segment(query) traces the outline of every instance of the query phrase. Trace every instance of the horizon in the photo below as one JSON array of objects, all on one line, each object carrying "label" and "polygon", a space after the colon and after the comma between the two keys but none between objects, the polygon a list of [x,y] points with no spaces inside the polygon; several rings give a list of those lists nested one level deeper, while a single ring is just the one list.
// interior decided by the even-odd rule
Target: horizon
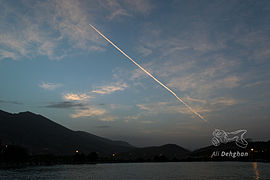
[{"label": "horizon", "polygon": [[[131,143],[126,141],[121,141],[127,143],[132,146],[136,148],[144,148],[155,147],[159,147],[169,145],[176,145],[187,150],[191,152],[195,152],[194,151],[203,149],[207,147],[216,147],[212,145],[214,144],[210,144],[206,146],[200,147],[198,147],[194,149],[190,149],[185,147],[180,144],[176,144],[168,142],[168,143],[158,145],[150,146],[149,145],[143,146],[136,146],[132,144]],[[5,113],[11,114],[13,115],[25,113],[29,113],[33,114],[37,116],[41,116],[46,119],[52,122],[65,128],[74,132],[84,132],[86,131],[75,130],[68,128],[64,126],[63,125],[58,123],[52,119],[50,119],[46,117],[41,114],[36,114],[30,111],[26,111],[22,112],[14,113],[7,112],[0,109],[0,111],[3,111]],[[247,137],[245,139],[249,142],[270,142],[270,139],[269,139],[265,141],[255,141],[251,138]],[[114,139],[110,139],[106,137],[99,136],[97,137],[105,138],[109,140],[116,141],[120,141],[122,140]],[[227,142],[230,143],[235,143],[233,142]],[[93,133],[87,132],[88,133],[92,134]],[[1,143],[1,138],[0,141]],[[93,135],[95,135],[94,133]]]},{"label": "horizon", "polygon": [[[212,133],[216,128],[231,131],[242,129],[248,130],[245,137],[257,141],[269,141],[270,100],[270,60],[270,25],[269,20],[270,16],[269,1],[180,1],[128,1],[71,1],[15,1],[17,2],[1,1],[0,24],[0,109],[7,112],[14,113],[29,111],[43,116],[74,131],[79,130],[110,139],[125,141],[137,147],[158,146],[165,144],[175,144],[191,150],[211,145]],[[96,28],[139,64],[172,90],[198,113],[207,119],[208,123],[204,122],[143,72],[94,31],[88,24],[93,24]]]}]

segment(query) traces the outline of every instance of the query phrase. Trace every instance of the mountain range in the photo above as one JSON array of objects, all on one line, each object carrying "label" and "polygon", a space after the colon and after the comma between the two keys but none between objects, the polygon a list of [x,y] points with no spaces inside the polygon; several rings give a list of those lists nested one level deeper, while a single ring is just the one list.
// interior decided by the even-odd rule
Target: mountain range
[{"label": "mountain range", "polygon": [[[255,142],[249,141],[248,147],[244,149],[237,147],[234,142],[223,144],[217,147],[211,146],[201,148],[194,151],[190,151],[182,147],[175,144],[168,144],[160,146],[155,146],[139,148],[131,145],[127,142],[121,141],[117,141],[98,136],[87,132],[79,131],[74,131],[63,126],[41,115],[35,114],[31,112],[10,113],[0,110],[0,145],[14,145],[22,147],[26,149],[30,155],[46,154],[63,155],[73,155],[77,153],[84,154],[88,154],[94,152],[98,153],[99,156],[109,158],[110,160],[133,161],[161,161],[196,160],[212,160],[211,154],[214,152],[229,151],[238,152],[248,152],[250,155],[243,160],[257,160],[270,161],[270,141],[264,142]],[[219,156],[215,159],[218,160],[225,160]]]},{"label": "mountain range", "polygon": [[86,153],[93,152],[97,152],[105,154],[110,153],[127,151],[133,148],[135,148],[126,142],[120,141],[115,141],[105,138],[94,135],[86,132],[80,131],[74,131],[56,123],[47,118],[46,117],[29,112],[24,112],[13,114],[6,112],[0,110],[0,138],[2,143],[19,145],[28,149],[31,154],[41,154],[50,153],[59,155],[59,154],[63,155],[74,154],[75,150]]},{"label": "mountain range", "polygon": [[0,139],[3,144],[10,144],[22,146],[28,150],[30,154],[44,154],[67,155],[73,155],[76,151],[78,152],[87,154],[92,152],[96,152],[104,156],[115,154],[123,159],[129,159],[132,153],[132,159],[134,159],[142,157],[150,159],[166,154],[171,158],[174,157],[180,159],[184,158],[191,152],[177,145],[171,144],[160,146],[149,147],[141,148],[135,147],[124,141],[116,141],[94,135],[90,133],[81,131],[74,131],[63,126],[41,115],[35,114],[31,112],[10,113],[0,110]]}]

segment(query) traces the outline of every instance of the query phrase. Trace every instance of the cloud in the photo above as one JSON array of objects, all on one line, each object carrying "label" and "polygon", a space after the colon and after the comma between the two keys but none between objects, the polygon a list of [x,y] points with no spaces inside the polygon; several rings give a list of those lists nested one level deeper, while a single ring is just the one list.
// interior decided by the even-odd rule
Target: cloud
[{"label": "cloud", "polygon": [[269,27],[270,26],[265,24],[265,27],[261,27],[260,29],[254,29],[253,31],[249,31],[246,33],[240,34],[238,38],[235,41],[248,50],[246,53],[248,56],[247,58],[254,62],[255,63],[264,63],[269,60],[270,52],[270,39],[268,30],[267,30]]},{"label": "cloud", "polygon": [[182,91],[188,90],[189,89],[193,89],[197,87],[198,86],[197,79],[197,78],[193,76],[195,75],[187,75],[183,77],[175,77],[170,80],[168,84],[169,87],[173,87],[178,89]]},{"label": "cloud", "polygon": [[[132,73],[130,77],[131,80],[134,80],[148,77],[148,76],[145,72],[138,68],[134,69],[131,73]],[[146,69],[149,73],[153,74],[153,69],[152,71],[153,64],[150,62],[146,63],[148,64],[144,64],[141,66],[145,68],[143,69]]]},{"label": "cloud", "polygon": [[[172,89],[181,97],[189,96],[190,97],[196,97],[199,99],[205,99],[205,100],[214,95],[213,92],[215,93],[220,92],[221,89],[232,89],[240,86],[242,81],[243,77],[236,73],[235,71],[240,65],[239,60],[237,59],[231,58],[215,55],[208,64],[209,60],[203,57],[200,61],[196,59],[192,58],[170,57],[164,61],[165,60],[159,61],[155,58],[151,61],[146,64],[143,64],[143,68],[144,67],[157,77],[165,84]],[[147,75],[139,69],[135,69],[131,71],[118,69],[114,71],[114,76],[117,78],[123,77],[125,81],[131,81],[133,86],[141,85],[145,89],[150,87],[143,81]],[[206,61],[202,68],[201,61]]]},{"label": "cloud", "polygon": [[203,104],[207,103],[207,100],[205,100],[194,98],[192,98],[188,96],[184,98],[186,99],[185,100],[192,102],[196,102],[203,103]]},{"label": "cloud", "polygon": [[110,85],[104,86],[99,87],[99,89],[91,91],[91,92],[99,94],[110,94],[117,91],[122,91],[126,89],[127,88],[128,88],[127,84],[125,83],[124,83],[116,82],[118,83],[114,83]]},{"label": "cloud", "polygon": [[52,15],[46,14],[51,18],[48,22],[54,30],[58,32],[63,40],[67,40],[70,46],[84,50],[91,51],[95,50],[99,51],[103,49],[100,41],[96,38],[97,34],[89,29],[89,22],[93,22],[94,17],[95,17],[94,13],[98,13],[95,11],[100,9],[97,5],[97,3],[85,4],[85,2],[73,0],[59,0],[57,1],[53,1],[53,3],[45,3],[45,6],[49,6],[53,11]]},{"label": "cloud", "polygon": [[120,118],[119,117],[114,115],[110,115],[108,111],[108,110],[105,109],[87,105],[83,105],[83,107],[79,109],[78,108],[74,111],[77,111],[69,116],[72,118],[89,117],[96,117],[98,120],[103,121],[111,122],[115,121]]},{"label": "cloud", "polygon": [[130,16],[130,15],[126,10],[122,9],[118,9],[113,12],[112,13],[109,17],[108,15],[108,19],[112,20],[113,19],[118,16]]},{"label": "cloud", "polygon": [[138,115],[131,116],[127,116],[123,119],[125,119],[125,122],[129,122],[131,120],[135,120],[139,119],[140,115],[141,114],[136,114]]},{"label": "cloud", "polygon": [[[136,106],[140,109],[145,111],[139,114],[140,116],[147,115],[154,116],[152,115],[157,115],[161,113],[170,114],[176,113],[187,114],[194,114],[185,107],[178,104],[175,105],[169,102],[153,102],[155,103],[139,104]],[[213,110],[205,106],[200,106],[196,104],[193,106],[193,110],[194,108],[196,112],[203,113],[210,112]]]},{"label": "cloud", "polygon": [[147,111],[151,111],[152,109],[152,108],[144,104],[137,104],[137,107],[139,107],[139,109]]},{"label": "cloud", "polygon": [[105,117],[98,118],[102,121],[114,121],[118,119],[120,119],[116,116],[107,116]]},{"label": "cloud", "polygon": [[222,79],[219,79],[214,82],[212,86],[216,88],[233,88],[239,86],[239,84],[240,78],[234,75],[233,75],[226,77]]},{"label": "cloud", "polygon": [[129,14],[127,10],[119,3],[118,2],[117,0],[108,0],[104,1],[99,1],[100,5],[107,10],[105,11],[109,13],[109,15],[105,16],[108,18],[106,19],[112,20],[118,17],[127,16],[131,16],[131,14]]},{"label": "cloud", "polygon": [[77,49],[88,51],[99,51],[103,50],[103,46],[102,42],[98,40],[95,32],[91,31],[88,24],[93,21],[94,17],[95,9],[102,9],[95,3],[91,3],[91,6],[85,6],[86,2],[71,0],[53,0],[49,1],[40,1],[30,2],[24,1],[20,3],[20,7],[8,2],[2,2],[1,5],[2,6],[0,14],[1,18],[0,31],[0,46],[2,50],[0,52],[0,59],[10,58],[17,59],[24,57],[31,58],[41,55],[49,56],[49,58],[58,60],[63,58],[68,54],[73,54]]},{"label": "cloud", "polygon": [[270,80],[261,80],[263,81],[258,81],[246,84],[244,87],[250,88],[251,87],[257,86],[265,84],[270,83]]},{"label": "cloud", "polygon": [[13,59],[28,58],[30,59],[39,56],[46,56],[50,59],[59,60],[69,55],[77,53],[79,49],[86,52],[99,51],[104,51],[104,41],[101,41],[97,34],[89,28],[89,23],[100,22],[100,23],[104,22],[104,16],[111,21],[116,20],[120,17],[131,17],[136,14],[143,15],[148,15],[153,6],[151,4],[148,0],[137,0],[131,1],[129,0],[120,2],[116,0],[107,0],[103,1],[99,0],[87,1],[65,0],[52,0],[48,1],[37,1],[33,2],[27,1],[19,1],[20,7],[7,1],[2,2],[0,15],[1,19],[0,30],[0,59]]},{"label": "cloud", "polygon": [[235,99],[231,98],[220,97],[222,98],[213,99],[211,102],[211,105],[220,105],[231,106],[236,104],[239,102]]},{"label": "cloud", "polygon": [[[168,112],[169,104],[168,102],[157,102],[155,103],[139,104],[137,104],[137,107],[141,110],[145,111],[144,114],[146,113],[149,114],[154,115],[164,112],[169,113],[173,112],[171,110],[169,111]],[[175,111],[174,109],[173,111]],[[141,114],[142,116],[142,113]]]},{"label": "cloud", "polygon": [[[133,118],[138,119],[139,117],[148,116],[155,116],[161,114],[173,114],[177,113],[184,114],[192,115],[192,112],[190,111],[185,107],[177,103],[171,102],[151,102],[153,103],[137,104],[138,109],[143,110]],[[239,104],[240,101],[236,99],[230,97],[226,97],[210,98],[208,100],[204,100],[196,98],[192,98],[188,96],[189,97],[185,97],[185,98],[192,106],[197,112],[207,114],[222,110],[223,109],[229,106]],[[129,117],[131,118],[126,118],[128,123],[129,120],[132,120],[133,116]]]},{"label": "cloud", "polygon": [[88,99],[92,97],[90,96],[85,93],[80,94],[70,93],[66,93],[68,94],[64,94],[63,97],[64,100],[79,101],[83,101]]},{"label": "cloud", "polygon": [[51,108],[69,108],[78,107],[83,108],[85,105],[81,103],[69,102],[70,101],[66,101],[62,102],[52,103],[44,107]]},{"label": "cloud", "polygon": [[152,54],[152,50],[148,48],[141,46],[140,46],[136,48],[138,52],[144,56],[148,56],[148,55]]},{"label": "cloud", "polygon": [[169,81],[168,86],[171,87],[176,88],[181,91],[198,92],[200,92],[200,96],[203,93],[209,95],[210,95],[210,93],[219,89],[231,89],[239,86],[241,78],[235,75],[231,75],[220,77],[211,77],[207,75],[205,75],[201,73],[192,73],[194,74],[189,74],[185,75],[182,77],[175,77],[170,80]]},{"label": "cloud", "polygon": [[[161,114],[165,113],[166,114],[173,114],[177,113],[184,114],[192,115],[192,112],[187,109],[183,106],[170,102],[154,102],[156,103],[138,104],[137,105],[137,106],[140,110],[144,110],[138,114],[137,117],[148,116],[155,116],[161,113]],[[213,112],[218,111],[226,107],[234,105],[239,103],[239,101],[235,99],[231,98],[227,98],[223,97],[205,100],[198,99],[187,97],[189,98],[184,98],[192,103],[193,107],[196,111],[200,113],[204,113],[208,114]],[[132,119],[131,117],[130,120]]]},{"label": "cloud", "polygon": [[131,17],[134,15],[145,15],[149,14],[152,9],[153,9],[153,5],[147,0],[129,0],[121,1],[121,4],[119,1],[115,0],[106,0],[104,1],[99,1],[100,5],[104,8],[105,8],[108,15],[105,17],[110,20],[118,19],[124,17]]},{"label": "cloud", "polygon": [[38,86],[46,90],[54,90],[62,86],[62,84],[56,83],[46,83],[44,82],[42,83]]},{"label": "cloud", "polygon": [[0,60],[8,58],[15,59],[19,58],[18,57],[14,52],[9,51],[0,49]]},{"label": "cloud", "polygon": [[[13,16],[22,18],[15,19],[11,22],[8,21],[8,19],[3,20],[5,25],[5,27],[0,26],[1,30],[0,41],[0,45],[2,49],[1,54],[2,58],[7,58],[18,59],[22,57],[32,58],[38,55],[45,55],[52,59],[59,59],[64,56],[62,50],[60,54],[56,52],[58,42],[57,37],[54,37],[42,29],[40,27],[42,23],[39,24],[34,21],[38,21],[38,16],[27,16],[22,14],[21,10],[18,10],[13,7],[8,7],[5,13],[12,17]],[[11,28],[15,26],[17,28]],[[43,21],[40,19],[41,23]]]},{"label": "cloud", "polygon": [[134,70],[133,70],[131,75],[130,76],[130,80],[135,80],[143,78],[146,78],[147,76],[147,74],[140,69],[136,69]]},{"label": "cloud", "polygon": [[87,108],[79,110],[76,110],[76,113],[70,115],[71,118],[89,117],[92,117],[104,115],[107,111],[104,109],[102,109],[94,107],[87,107]]},{"label": "cloud", "polygon": [[147,0],[126,0],[126,2],[130,7],[131,8],[137,12],[138,12],[145,15],[150,13],[150,12],[154,7],[154,5],[149,2],[151,1]]}]

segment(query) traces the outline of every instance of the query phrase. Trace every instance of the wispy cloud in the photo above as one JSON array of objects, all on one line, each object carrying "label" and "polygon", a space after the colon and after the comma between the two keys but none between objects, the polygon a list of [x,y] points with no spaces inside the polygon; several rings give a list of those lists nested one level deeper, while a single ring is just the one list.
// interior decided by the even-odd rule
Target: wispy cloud
[{"label": "wispy cloud", "polygon": [[123,119],[126,119],[123,121],[127,122],[139,119],[140,115],[141,114],[136,114],[138,115],[131,116],[127,116]]},{"label": "wispy cloud", "polygon": [[108,12],[107,19],[112,20],[124,17],[130,17],[136,14],[137,15],[146,15],[150,13],[150,12],[153,8],[153,4],[149,3],[151,2],[147,0],[129,0],[121,1],[121,4],[119,1],[115,0],[107,0],[103,1],[99,1],[100,5],[107,10],[105,11]]},{"label": "wispy cloud", "polygon": [[[209,63],[205,63],[203,69],[201,66],[199,61],[195,59],[191,58],[191,61],[189,58],[173,57],[168,56],[168,60],[164,61],[157,61],[156,58],[146,64],[144,64],[150,72],[158,77],[172,89],[180,91],[180,92],[175,93],[182,97],[188,96],[191,97],[196,97],[199,99],[207,99],[212,96],[213,92],[218,92],[222,89],[231,89],[236,88],[240,86],[243,79],[243,77],[233,71],[240,66],[238,59],[231,58],[218,56],[210,57],[215,59]],[[139,85],[145,88],[149,88],[146,84],[141,82],[145,79],[145,74],[137,68],[132,71],[128,71],[116,69],[114,76],[118,78],[120,77],[125,78],[126,81],[131,81],[130,85]],[[202,61],[210,61],[206,59],[202,59]]]},{"label": "wispy cloud", "polygon": [[72,93],[67,93],[63,95],[63,99],[65,100],[78,101],[83,101],[91,98],[91,96],[90,96],[85,93],[80,94]]},{"label": "wispy cloud", "polygon": [[118,9],[114,11],[113,11],[111,15],[107,17],[109,18],[108,19],[112,20],[113,19],[116,17],[121,16],[130,16],[130,15],[126,10],[122,9]]},{"label": "wispy cloud", "polygon": [[122,83],[118,82],[116,83],[115,83],[108,85],[102,86],[95,90],[92,90],[93,93],[102,94],[110,94],[117,91],[122,91],[126,89],[127,87],[128,89],[128,85],[126,83]]},{"label": "wispy cloud", "polygon": [[216,80],[213,84],[212,87],[219,88],[232,88],[236,87],[240,85],[239,83],[240,79],[238,76],[232,75],[230,76],[228,76],[224,78]]},{"label": "wispy cloud", "polygon": [[196,102],[203,103],[203,104],[207,103],[207,100],[199,99],[197,98],[193,98],[188,96],[184,98],[186,100],[192,102]]},{"label": "wispy cloud", "polygon": [[[58,42],[57,37],[53,37],[52,35],[48,35],[48,33],[39,27],[35,22],[40,16],[27,16],[21,14],[20,10],[13,9],[13,7],[8,7],[6,13],[12,16],[19,16],[22,18],[15,19],[17,28],[13,29],[11,24],[8,19],[2,20],[6,22],[6,27],[2,27],[0,24],[1,29],[0,44],[3,49],[1,53],[2,58],[7,58],[18,59],[24,57],[30,58],[34,57],[38,55],[45,55],[52,59],[59,59],[64,55],[63,51],[61,51],[61,55],[56,52],[56,48],[60,51],[57,47]],[[41,22],[45,22],[41,19],[40,20]]]},{"label": "wispy cloud", "polygon": [[104,115],[107,111],[104,109],[93,107],[86,107],[88,108],[76,110],[76,113],[70,115],[71,118],[89,117],[92,117]]},{"label": "wispy cloud", "polygon": [[[179,105],[172,102],[152,102],[154,103],[137,104],[137,107],[142,111],[134,117],[135,120],[141,117],[146,115],[155,116],[159,114],[172,114],[179,113],[184,115],[187,114],[192,114],[191,112],[186,110],[185,107]],[[207,101],[205,100],[194,98],[189,97],[185,97],[185,100],[189,101],[193,106],[196,111],[202,113],[211,113],[222,110],[223,109],[229,106],[240,104],[238,103],[242,101],[229,97],[227,97],[209,98]],[[127,118],[127,120],[132,120],[133,116],[129,117],[131,118]]]},{"label": "wispy cloud", "polygon": [[[132,73],[130,77],[131,80],[134,80],[144,78],[149,76],[145,73],[145,72],[140,69],[135,69],[130,73]],[[153,65],[150,61],[149,63],[143,65],[143,68],[144,66],[146,70],[152,74],[153,74],[153,70],[152,69]]]},{"label": "wispy cloud", "polygon": [[[148,15],[153,6],[148,0],[135,0],[131,1],[129,0],[120,2],[116,0],[105,0],[107,1],[94,0],[90,2],[86,1],[66,0],[53,0],[49,1],[38,1],[32,2],[24,1],[19,4],[23,7],[18,8],[11,3],[7,2],[2,2],[0,16],[1,16],[0,33],[0,45],[2,50],[0,52],[0,60],[8,58],[17,59],[24,57],[31,58],[41,55],[49,56],[49,58],[58,60],[63,58],[69,54],[75,53],[75,50],[80,49],[88,52],[93,51],[104,51],[103,42],[98,39],[96,34],[89,29],[89,22],[93,22],[100,18],[104,19],[104,15],[111,21],[116,20],[120,17],[130,17],[136,14],[143,15]],[[14,23],[16,23],[16,27],[14,27]]]},{"label": "wispy cloud", "polygon": [[52,103],[44,107],[51,108],[71,108],[76,107],[76,108],[78,107],[83,108],[85,105],[81,103],[77,103],[68,101],[63,101],[65,102],[60,102]]},{"label": "wispy cloud", "polygon": [[[94,14],[101,9],[97,5],[97,3],[91,3],[91,6],[87,9],[84,8],[85,2],[78,1],[72,0],[62,0],[58,1],[54,1],[54,3],[48,3],[44,2],[45,6],[52,8],[54,14],[51,15],[47,14],[50,19],[49,23],[53,29],[60,33],[60,37],[64,40],[66,39],[72,47],[90,51],[94,50],[98,51],[102,50],[102,46],[100,41],[95,37],[97,37],[93,32],[89,30],[89,22],[92,22],[95,16]],[[50,12],[45,12],[48,13]]]},{"label": "wispy cloud", "polygon": [[58,83],[50,83],[46,82],[48,83],[44,82],[40,84],[39,83],[39,87],[40,87],[46,90],[54,90],[62,86],[62,84]]},{"label": "wispy cloud", "polygon": [[101,121],[116,121],[114,120],[120,119],[116,116],[110,115],[112,116],[107,116],[99,118]]},{"label": "wispy cloud", "polygon": [[152,109],[152,108],[144,104],[137,104],[137,107],[139,107],[139,109],[149,111],[153,110]]},{"label": "wispy cloud", "polygon": [[0,49],[0,60],[7,59],[5,58],[17,59],[18,57],[15,53],[7,50],[4,50]]},{"label": "wispy cloud", "polygon": [[222,105],[229,106],[237,104],[239,102],[235,99],[231,98],[220,97],[222,98],[217,98],[212,100],[211,103],[211,105]]},{"label": "wispy cloud", "polygon": [[105,1],[99,1],[100,5],[104,8],[105,8],[108,13],[109,11],[109,15],[107,15],[107,19],[112,20],[115,18],[121,17],[124,16],[131,16],[125,8],[116,0],[107,0]]},{"label": "wispy cloud", "polygon": [[258,81],[246,84],[245,87],[249,87],[248,88],[261,85],[265,84],[270,83],[270,80],[261,80],[263,81]]},{"label": "wispy cloud", "polygon": [[136,48],[137,51],[144,56],[148,56],[148,55],[152,54],[152,50],[143,46],[140,46]]},{"label": "wispy cloud", "polygon": [[129,7],[137,12],[138,12],[145,15],[150,13],[150,11],[154,8],[154,4],[150,3],[150,1],[148,0],[126,0],[126,2],[129,6]]},{"label": "wispy cloud", "polygon": [[[138,104],[137,106],[139,109],[144,111],[139,114],[140,116],[147,115],[154,116],[152,115],[165,114],[173,114],[177,113],[186,114],[191,114],[193,113],[189,111],[183,106],[179,106],[177,103],[176,105],[169,102],[156,102],[156,103]],[[194,104],[193,107],[197,112],[203,113],[210,112],[213,110],[208,107],[204,106],[203,107],[196,104]]]},{"label": "wispy cloud", "polygon": [[[91,4],[91,8],[86,10],[83,4],[84,2],[72,0],[53,0],[51,1],[41,1],[29,2],[25,1],[21,3],[22,7],[19,9],[11,3],[5,2],[0,3],[2,7],[0,14],[1,18],[0,31],[0,47],[1,45],[0,59],[8,58],[17,59],[24,57],[32,58],[41,55],[47,56],[51,59],[55,59],[57,60],[61,59],[67,55],[67,53],[73,53],[74,49],[79,49],[89,51],[98,51],[103,50],[101,42],[97,40],[96,35],[91,31],[89,29],[88,23],[92,21],[94,16],[92,13],[94,9],[101,9],[94,3]],[[11,21],[9,19],[13,17],[17,17]],[[14,23],[16,23],[16,27],[14,29]]]},{"label": "wispy cloud", "polygon": [[236,42],[240,44],[244,47],[248,49],[250,49],[250,51],[246,51],[247,56],[248,54],[248,59],[252,60],[255,63],[262,63],[266,62],[269,58],[270,54],[270,38],[267,30],[269,27],[270,26],[265,24],[264,27],[263,27],[259,29],[254,29],[253,31],[249,31],[246,33],[240,34],[238,38],[235,39]]},{"label": "wispy cloud", "polygon": [[175,77],[169,80],[169,81],[168,85],[182,91],[190,90],[194,91],[195,90],[200,90],[206,92],[211,92],[211,91],[223,88],[234,88],[240,85],[240,77],[239,77],[235,75],[231,75],[223,74],[223,76],[221,76],[221,72],[219,75],[212,75],[208,73],[206,73],[207,69],[203,72],[197,72],[190,74],[186,74],[181,77]]},{"label": "wispy cloud", "polygon": [[[176,109],[172,108],[174,109],[170,108],[173,106],[170,107],[168,102],[157,102],[155,103],[139,104],[137,104],[137,107],[141,110],[146,111],[143,113],[152,114],[150,115],[155,115],[157,114],[167,112],[165,113],[170,113]],[[170,111],[167,110],[171,109],[170,110]]]},{"label": "wispy cloud", "polygon": [[[126,1],[120,2],[116,0],[105,0],[107,1],[94,0],[90,2],[86,1],[66,0],[52,0],[50,1],[38,1],[32,2],[24,1],[20,3],[21,7],[19,8],[13,4],[8,2],[2,2],[0,16],[1,16],[0,33],[0,44],[1,48],[0,53],[0,60],[10,58],[10,59],[31,58],[38,56],[46,56],[51,59],[58,60],[62,59],[68,55],[76,53],[78,49],[86,52],[97,51],[104,51],[104,42],[97,38],[97,34],[88,27],[90,22],[100,21],[100,16],[103,20],[105,15],[111,21],[116,20],[120,17],[130,17],[136,14],[146,15],[151,11],[152,6],[149,0],[143,0]],[[13,26],[15,22],[16,27]]]}]

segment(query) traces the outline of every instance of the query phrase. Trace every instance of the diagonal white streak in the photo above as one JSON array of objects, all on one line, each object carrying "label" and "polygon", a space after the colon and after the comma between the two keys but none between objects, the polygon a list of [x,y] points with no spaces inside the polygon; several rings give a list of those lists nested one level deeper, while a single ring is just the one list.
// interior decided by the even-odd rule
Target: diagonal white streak
[{"label": "diagonal white streak", "polygon": [[190,106],[187,104],[179,97],[169,88],[164,84],[157,79],[150,73],[141,66],[131,58],[117,46],[112,42],[98,30],[93,26],[94,25],[89,24],[94,30],[106,40],[118,50],[131,61],[143,71],[158,83],[172,94],[183,104],[187,107],[185,108],[187,108],[201,119],[206,122],[207,120],[201,115],[197,112]]}]

